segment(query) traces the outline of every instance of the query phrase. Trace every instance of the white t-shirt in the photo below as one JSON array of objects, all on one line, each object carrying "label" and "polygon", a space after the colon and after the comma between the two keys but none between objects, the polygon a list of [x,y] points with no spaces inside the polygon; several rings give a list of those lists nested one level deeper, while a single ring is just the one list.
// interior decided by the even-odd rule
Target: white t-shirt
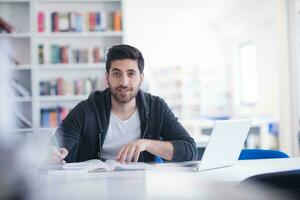
[{"label": "white t-shirt", "polygon": [[138,111],[136,108],[136,110],[130,117],[130,118],[124,121],[119,119],[118,117],[111,112],[109,125],[102,149],[101,154],[101,159],[111,159],[115,160],[118,152],[124,145],[136,140],[140,138],[141,134],[140,124],[140,120]]}]

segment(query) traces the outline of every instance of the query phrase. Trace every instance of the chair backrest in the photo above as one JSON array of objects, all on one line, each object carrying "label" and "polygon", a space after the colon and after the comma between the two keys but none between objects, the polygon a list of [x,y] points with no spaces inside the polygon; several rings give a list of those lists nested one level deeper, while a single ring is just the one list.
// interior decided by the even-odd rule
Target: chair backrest
[{"label": "chair backrest", "polygon": [[[255,149],[243,149],[240,154],[239,159],[240,160],[260,159],[264,159],[279,158],[289,158],[289,157],[286,153],[276,150]],[[199,147],[197,148],[198,152],[198,156],[197,160],[201,160],[203,154],[205,150],[205,147]]]},{"label": "chair backrest", "polygon": [[277,150],[273,150],[257,149],[243,149],[241,152],[240,157],[239,155],[239,160],[243,160],[258,159],[263,159],[280,158],[289,158],[289,156],[285,153],[281,151]]}]

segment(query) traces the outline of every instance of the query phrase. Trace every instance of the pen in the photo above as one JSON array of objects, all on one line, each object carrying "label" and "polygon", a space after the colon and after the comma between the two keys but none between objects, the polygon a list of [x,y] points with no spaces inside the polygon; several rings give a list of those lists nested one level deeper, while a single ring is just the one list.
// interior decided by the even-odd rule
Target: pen
[{"label": "pen", "polygon": [[[55,144],[56,146],[57,151],[60,153],[59,148],[60,150],[60,148],[57,141],[55,133],[53,135]],[[61,161],[63,161],[64,162],[62,158]]]},{"label": "pen", "polygon": [[56,136],[57,135],[53,134],[55,144],[58,151],[59,151],[59,147],[60,148],[57,141]]}]

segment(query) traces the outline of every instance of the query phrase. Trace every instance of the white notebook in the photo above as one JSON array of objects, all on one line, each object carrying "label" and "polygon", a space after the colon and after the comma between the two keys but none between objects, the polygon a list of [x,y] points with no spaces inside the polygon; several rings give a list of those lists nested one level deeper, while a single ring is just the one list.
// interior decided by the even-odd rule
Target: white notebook
[{"label": "white notebook", "polygon": [[67,163],[63,165],[62,164],[62,169],[65,170],[78,170],[97,171],[105,171],[124,170],[143,170],[151,168],[151,166],[152,165],[141,162],[134,163],[134,162],[122,164],[114,160],[108,160],[104,162],[100,160],[96,159],[86,161],[73,163]]}]

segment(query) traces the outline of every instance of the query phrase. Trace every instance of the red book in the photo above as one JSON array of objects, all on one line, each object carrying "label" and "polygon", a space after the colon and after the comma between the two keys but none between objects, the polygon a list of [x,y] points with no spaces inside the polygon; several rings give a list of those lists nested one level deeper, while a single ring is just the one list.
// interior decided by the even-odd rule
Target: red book
[{"label": "red book", "polygon": [[94,63],[99,63],[101,59],[100,50],[100,48],[99,47],[95,47],[93,50],[93,53]]},{"label": "red book", "polygon": [[91,32],[95,31],[96,21],[96,13],[94,12],[90,12],[89,15],[89,31],[91,31]]},{"label": "red book", "polygon": [[61,63],[67,64],[68,62],[69,64],[68,53],[68,47],[66,46],[64,46],[60,48],[60,59]]},{"label": "red book", "polygon": [[57,83],[58,95],[63,95],[63,78],[61,77],[57,79]]},{"label": "red book", "polygon": [[45,16],[43,12],[38,12],[37,16],[37,20],[38,32],[44,32],[45,29],[44,24]]}]

